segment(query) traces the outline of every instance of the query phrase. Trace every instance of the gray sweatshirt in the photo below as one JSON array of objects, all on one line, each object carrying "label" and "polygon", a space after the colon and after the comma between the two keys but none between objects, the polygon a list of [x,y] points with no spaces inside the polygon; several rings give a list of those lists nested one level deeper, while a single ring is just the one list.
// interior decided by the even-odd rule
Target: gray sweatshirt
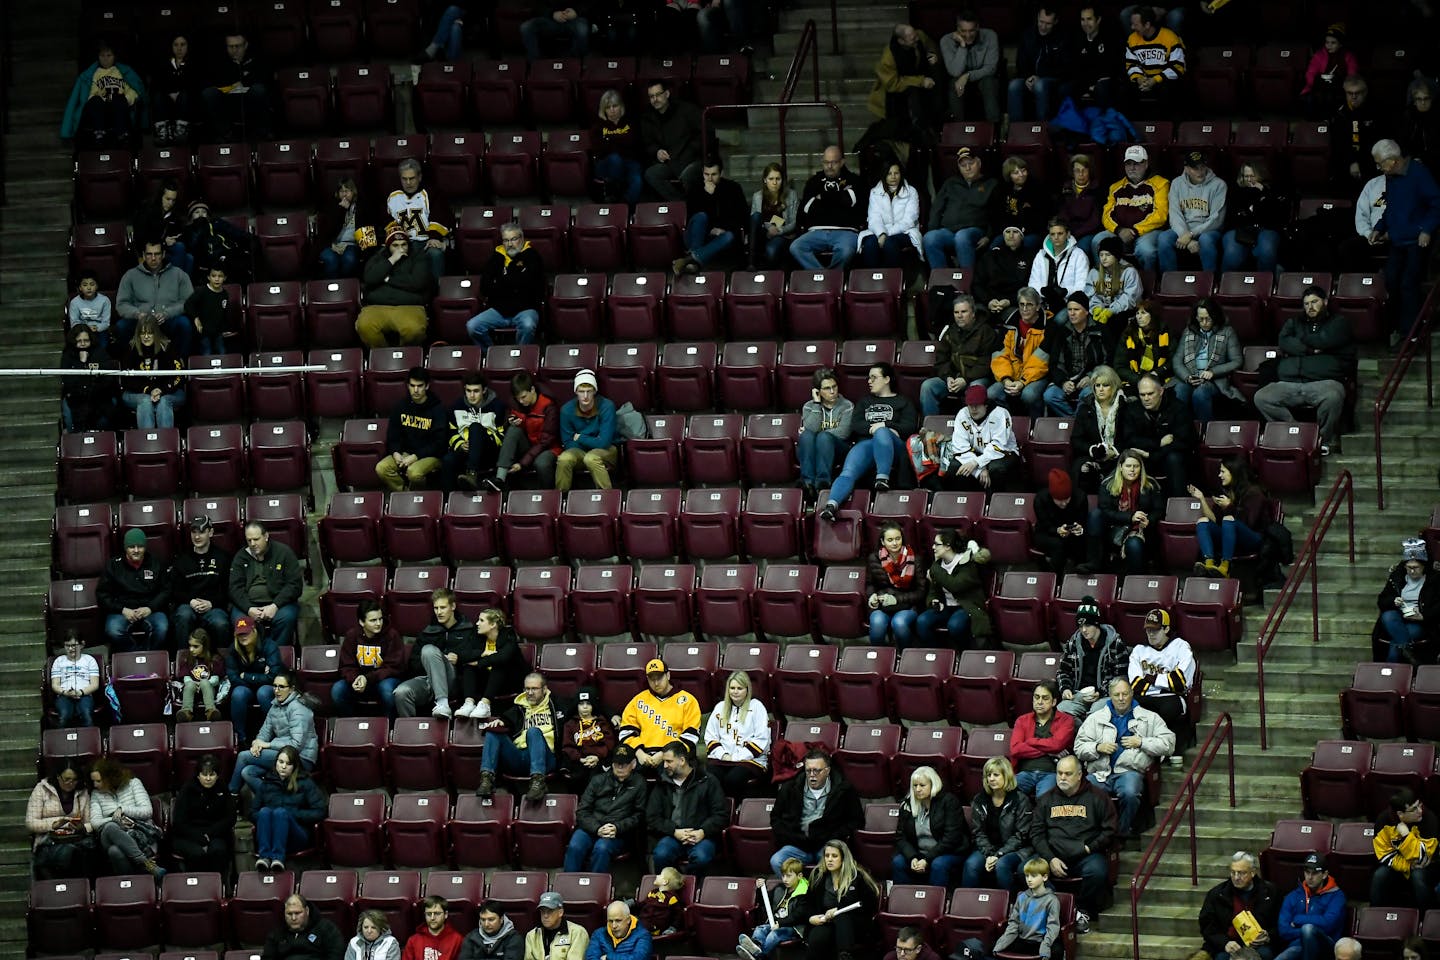
[{"label": "gray sweatshirt", "polygon": [[947,72],[951,78],[957,78],[963,74],[969,73],[968,81],[976,81],[995,75],[999,64],[1000,46],[996,32],[986,28],[979,28],[976,42],[967,47],[960,46],[953,31],[941,37],[940,48]]},{"label": "gray sweatshirt", "polygon": [[812,400],[808,401],[803,405],[801,413],[803,430],[810,433],[829,432],[838,440],[847,439],[851,432],[851,420],[853,413],[853,403],[842,396],[837,399],[835,406],[826,411],[822,403]]},{"label": "gray sweatshirt", "polygon": [[167,320],[181,315],[186,301],[194,291],[188,274],[174,266],[165,263],[159,271],[152,273],[140,264],[123,274],[117,289],[115,309],[119,316],[128,319],[137,319],[141,314],[159,310]]},{"label": "gray sweatshirt", "polygon": [[1189,233],[1194,234],[1222,230],[1226,215],[1227,184],[1207,168],[1205,178],[1198,184],[1192,183],[1185,172],[1171,182],[1169,196],[1169,228],[1179,234]]}]

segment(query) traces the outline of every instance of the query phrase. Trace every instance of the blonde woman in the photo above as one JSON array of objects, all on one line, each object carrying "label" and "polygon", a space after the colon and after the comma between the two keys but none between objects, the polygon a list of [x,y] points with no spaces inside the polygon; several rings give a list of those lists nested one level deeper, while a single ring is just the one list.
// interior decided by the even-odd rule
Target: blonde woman
[{"label": "blonde woman", "polygon": [[892,861],[894,883],[928,884],[950,889],[952,876],[958,874],[970,844],[962,803],[954,794],[943,792],[943,784],[937,771],[929,766],[921,766],[911,774],[909,795],[901,802],[896,833],[896,852]]},{"label": "blonde woman", "polygon": [[369,909],[360,913],[357,923],[356,934],[349,942],[343,960],[401,960],[401,946],[393,933],[384,913],[377,909]]},{"label": "blonde woman", "polygon": [[[826,842],[820,853],[820,861],[812,873],[806,898],[810,929],[806,943],[806,960],[831,960],[848,954],[872,940],[878,912],[879,890],[877,883],[866,870],[857,863],[848,845],[836,838]],[[838,912],[853,905],[859,905],[842,913]]]},{"label": "blonde woman", "polygon": [[1079,572],[1090,573],[1100,569],[1108,555],[1116,551],[1121,553],[1125,574],[1143,573],[1146,561],[1145,549],[1148,529],[1161,518],[1165,500],[1160,488],[1145,470],[1144,457],[1136,449],[1127,449],[1121,454],[1116,470],[1102,483],[1098,507],[1091,512],[1088,528],[1089,563],[1080,565]]},{"label": "blonde woman", "polygon": [[987,760],[982,769],[982,788],[971,801],[971,820],[974,849],[967,859],[963,870],[962,885],[966,887],[991,887],[1015,891],[1023,884],[1022,864],[1033,854],[1028,842],[1033,814],[1033,803],[1018,786],[1008,758],[997,756]]},{"label": "blonde woman", "polygon": [[1121,392],[1121,379],[1115,368],[1101,365],[1092,372],[1092,395],[1080,400],[1072,425],[1072,471],[1079,485],[1087,492],[1096,492],[1102,477],[1113,469],[1118,460],[1117,436],[1126,399]]},{"label": "blonde woman", "polygon": [[603,92],[598,105],[598,120],[592,136],[595,160],[594,171],[596,178],[604,182],[607,197],[619,197],[632,206],[639,201],[643,188],[639,132],[636,124],[627,119],[622,95],[616,89],[608,89]]},{"label": "blonde woman", "polygon": [[752,681],[746,672],[737,669],[727,678],[725,696],[711,712],[704,731],[707,757],[711,761],[710,770],[720,781],[727,796],[738,797],[743,795],[751,784],[765,775],[768,769],[771,734],[769,715],[764,704],[753,698]]},{"label": "blonde woman", "polygon": [[174,427],[175,411],[184,405],[185,395],[182,379],[174,373],[184,368],[182,360],[162,331],[160,322],[150,315],[138,320],[123,369],[137,371],[146,375],[122,378],[122,400],[126,407],[135,412],[138,428],[145,429]]}]

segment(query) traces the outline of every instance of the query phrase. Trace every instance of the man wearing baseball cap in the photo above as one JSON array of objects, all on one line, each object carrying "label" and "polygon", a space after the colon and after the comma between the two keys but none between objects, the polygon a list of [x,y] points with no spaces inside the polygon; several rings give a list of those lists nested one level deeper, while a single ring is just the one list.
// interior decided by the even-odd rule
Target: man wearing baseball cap
[{"label": "man wearing baseball cap", "polygon": [[385,246],[371,255],[362,273],[365,305],[359,312],[354,326],[360,339],[367,348],[385,347],[392,337],[399,345],[416,345],[425,342],[428,320],[426,311],[436,280],[422,244],[419,252],[412,252],[411,238],[405,229],[397,225],[387,231]]},{"label": "man wearing baseball cap", "polygon": [[647,689],[637,694],[624,709],[618,734],[620,742],[633,748],[642,767],[656,769],[660,767],[662,747],[673,741],[682,739],[693,748],[698,744],[701,730],[701,713],[699,703],[693,695],[673,686],[669,670],[663,660],[656,658],[646,664]]},{"label": "man wearing baseball cap", "polygon": [[1138,703],[1161,716],[1170,730],[1175,732],[1178,747],[1182,749],[1193,741],[1193,722],[1187,715],[1187,696],[1195,679],[1196,661],[1189,643],[1178,637],[1171,638],[1172,622],[1170,614],[1164,609],[1154,608],[1147,614],[1144,622],[1147,644],[1137,644],[1131,651],[1128,673]]},{"label": "man wearing baseball cap", "polygon": [[964,392],[965,407],[958,412],[953,423],[952,447],[955,454],[944,467],[945,486],[954,489],[992,489],[1003,488],[1019,467],[1019,453],[1010,412],[998,404],[990,410],[986,386],[974,383]]},{"label": "man wearing baseball cap", "polygon": [[556,489],[563,492],[570,490],[573,484],[573,475],[577,465],[583,464],[598,489],[610,489],[612,485],[609,470],[618,463],[616,405],[607,398],[598,395],[598,380],[593,370],[585,369],[577,373],[573,382],[575,397],[563,405],[560,412],[560,438],[562,449],[556,464]]},{"label": "man wearing baseball cap", "polygon": [[232,626],[229,609],[229,577],[231,558],[228,553],[212,543],[214,532],[211,517],[197,514],[188,524],[192,549],[175,555],[169,573],[169,598],[173,611],[172,619],[175,637],[188,639],[197,622],[206,629],[215,648],[224,642]]},{"label": "man wearing baseball cap", "polygon": [[1111,185],[1101,218],[1104,229],[1092,238],[1093,248],[1098,250],[1100,242],[1111,236],[1119,238],[1125,250],[1134,254],[1143,269],[1155,269],[1158,259],[1157,232],[1168,223],[1170,183],[1160,175],[1149,175],[1149,156],[1145,147],[1137,144],[1127,148],[1123,154],[1124,177]]},{"label": "man wearing baseball cap", "polygon": [[1170,182],[1168,228],[1160,233],[1157,242],[1159,269],[1164,272],[1178,269],[1178,255],[1182,250],[1192,255],[1198,255],[1202,270],[1219,271],[1228,189],[1226,183],[1215,175],[1202,151],[1192,150],[1185,154],[1183,173]]},{"label": "man wearing baseball cap", "polygon": [[98,587],[98,599],[101,612],[105,615],[104,630],[111,652],[125,652],[135,649],[134,634],[142,628],[149,638],[140,649],[166,649],[169,635],[169,621],[165,612],[168,593],[163,569],[154,556],[148,553],[146,536],[142,530],[133,527],[124,534],[122,554],[108,561]]},{"label": "man wearing baseball cap", "polygon": [[589,936],[581,926],[564,919],[564,901],[562,895],[554,891],[549,891],[541,895],[538,904],[540,924],[524,936],[524,957],[548,960],[583,960],[589,943]]},{"label": "man wearing baseball cap", "polygon": [[933,201],[926,230],[922,242],[925,258],[931,268],[950,266],[952,256],[955,267],[974,268],[978,249],[988,245],[990,237],[990,225],[997,210],[998,185],[995,179],[983,175],[980,155],[968,147],[960,147],[956,154],[958,172],[945,180]]},{"label": "man wearing baseball cap", "polygon": [[1324,855],[1319,851],[1308,854],[1302,865],[1302,876],[1296,887],[1289,892],[1281,904],[1277,929],[1279,940],[1288,945],[1277,954],[1275,960],[1331,960],[1334,943],[1344,932],[1346,897],[1328,872]]},{"label": "man wearing baseball cap", "polygon": [[623,743],[613,752],[610,769],[596,773],[586,786],[577,808],[576,827],[567,847],[563,869],[568,872],[584,871],[609,872],[612,857],[621,852],[635,839],[644,823],[648,786],[644,777],[635,775],[637,767],[635,751]]}]

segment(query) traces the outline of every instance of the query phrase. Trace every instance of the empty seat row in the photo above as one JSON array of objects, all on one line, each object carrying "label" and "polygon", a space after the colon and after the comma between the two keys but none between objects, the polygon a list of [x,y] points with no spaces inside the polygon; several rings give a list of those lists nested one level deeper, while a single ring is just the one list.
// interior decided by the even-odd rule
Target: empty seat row
[{"label": "empty seat row", "polygon": [[1405,737],[1421,741],[1440,739],[1440,666],[1427,664],[1414,667],[1407,663],[1378,663],[1362,662],[1355,665],[1351,685],[1340,693],[1340,700],[1343,734],[1352,739],[1389,739]]},{"label": "empty seat row", "polygon": [[1440,797],[1440,772],[1436,768],[1435,744],[1431,743],[1388,742],[1375,744],[1359,740],[1321,740],[1316,743],[1310,763],[1301,771],[1300,780],[1303,809],[1306,817],[1374,817],[1387,808],[1390,797],[1397,790],[1405,786],[1431,803]]},{"label": "empty seat row", "polygon": [[190,428],[183,439],[177,428],[147,428],[127,430],[118,436],[112,432],[70,433],[61,436],[59,455],[60,489],[68,501],[81,502],[114,499],[123,491],[136,498],[166,498],[178,490],[228,492],[247,487],[255,491],[310,491],[310,448],[306,425],[298,420],[255,422],[246,429],[232,423]]}]

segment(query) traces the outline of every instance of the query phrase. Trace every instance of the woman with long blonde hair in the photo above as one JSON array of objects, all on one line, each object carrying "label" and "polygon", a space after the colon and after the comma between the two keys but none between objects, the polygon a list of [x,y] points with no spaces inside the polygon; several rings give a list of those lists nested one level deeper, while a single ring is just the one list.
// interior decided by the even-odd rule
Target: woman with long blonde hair
[{"label": "woman with long blonde hair", "polygon": [[770,719],[765,705],[753,697],[752,680],[744,670],[736,670],[727,677],[725,695],[710,713],[705,729],[706,754],[710,762],[710,770],[720,781],[727,796],[739,798],[768,771],[769,751],[771,743]]},{"label": "woman with long blonde hair", "polygon": [[1160,519],[1164,506],[1164,497],[1158,484],[1147,474],[1143,453],[1133,448],[1122,451],[1115,471],[1102,483],[1098,507],[1091,512],[1089,527],[1089,563],[1080,566],[1080,572],[1093,572],[1101,568],[1107,557],[1117,551],[1121,554],[1126,575],[1143,572],[1146,561],[1145,553],[1147,533]]},{"label": "woman with long blonde hair", "polygon": [[[833,839],[825,843],[820,853],[819,862],[812,872],[806,904],[810,912],[806,960],[831,960],[851,953],[869,941],[877,918],[880,892],[878,885],[868,872],[855,861],[852,851],[844,841]],[[854,905],[858,907],[839,912]]]}]

